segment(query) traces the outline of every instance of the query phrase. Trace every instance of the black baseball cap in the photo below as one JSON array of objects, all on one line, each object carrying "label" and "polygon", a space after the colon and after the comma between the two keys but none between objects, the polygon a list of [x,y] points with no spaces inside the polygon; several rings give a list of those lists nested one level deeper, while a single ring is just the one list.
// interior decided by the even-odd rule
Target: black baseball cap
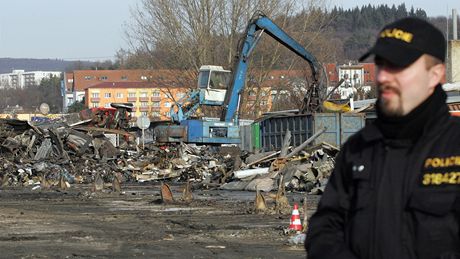
[{"label": "black baseball cap", "polygon": [[408,17],[396,21],[384,27],[380,32],[374,46],[359,59],[360,62],[373,54],[388,61],[396,66],[405,67],[411,64],[424,54],[428,54],[437,58],[443,62],[445,61],[446,45],[446,41],[442,32],[425,20],[413,17]]}]

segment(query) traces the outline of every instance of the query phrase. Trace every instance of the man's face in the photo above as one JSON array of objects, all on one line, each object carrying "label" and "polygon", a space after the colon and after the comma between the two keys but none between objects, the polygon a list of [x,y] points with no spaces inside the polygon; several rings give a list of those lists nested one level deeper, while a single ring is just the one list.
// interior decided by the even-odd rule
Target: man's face
[{"label": "man's face", "polygon": [[411,111],[419,105],[431,95],[439,81],[433,80],[432,76],[432,72],[433,67],[427,69],[426,60],[427,56],[423,55],[408,67],[397,67],[383,59],[376,57],[377,73],[376,83],[377,81],[379,103],[381,111],[386,115],[396,117],[407,115]]}]

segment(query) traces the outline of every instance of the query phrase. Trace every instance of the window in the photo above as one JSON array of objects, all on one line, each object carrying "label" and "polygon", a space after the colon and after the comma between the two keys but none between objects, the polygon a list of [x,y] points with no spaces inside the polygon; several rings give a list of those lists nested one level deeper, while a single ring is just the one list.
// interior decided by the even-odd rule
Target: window
[{"label": "window", "polygon": [[170,93],[166,93],[165,92],[164,97],[167,98],[171,99],[171,97],[172,97]]},{"label": "window", "polygon": [[117,93],[116,96],[116,98],[123,98],[123,93]]},{"label": "window", "polygon": [[166,117],[170,117],[171,115],[169,111],[164,113]]},{"label": "window", "polygon": [[129,94],[128,92],[128,97],[136,97],[136,93],[134,92],[130,92]]},{"label": "window", "polygon": [[105,93],[104,96],[106,98],[111,98],[111,93]]},{"label": "window", "polygon": [[185,95],[185,93],[179,92],[180,93],[176,93],[176,97],[179,98],[183,98]]},{"label": "window", "polygon": [[160,107],[160,102],[158,101],[154,102],[152,104],[153,107]]},{"label": "window", "polygon": [[92,93],[91,97],[92,95],[92,98],[99,98],[99,93]]},{"label": "window", "polygon": [[256,96],[256,95],[255,91],[251,90],[250,92],[249,90],[249,96]]},{"label": "window", "polygon": [[106,108],[110,108],[112,106],[110,104],[112,103],[107,103],[103,106]]},{"label": "window", "polygon": [[262,101],[260,102],[261,106],[266,106],[267,105],[267,101]]},{"label": "window", "polygon": [[140,95],[140,97],[148,97],[147,92],[141,92]]},{"label": "window", "polygon": [[92,105],[93,108],[99,107],[99,102],[93,102]]},{"label": "window", "polygon": [[155,111],[151,113],[153,117],[160,117],[160,112],[156,111]]},{"label": "window", "polygon": [[154,91],[152,94],[153,97],[160,97],[160,91]]},{"label": "window", "polygon": [[148,102],[140,102],[140,107],[148,107]]},{"label": "window", "polygon": [[165,102],[164,105],[164,107],[171,107],[171,103],[169,102]]},{"label": "window", "polygon": [[84,79],[87,80],[91,80],[92,78],[92,76],[85,76]]},{"label": "window", "polygon": [[141,76],[141,80],[147,80],[147,77],[145,76]]},{"label": "window", "polygon": [[141,115],[146,116],[148,115],[148,112],[141,112]]},{"label": "window", "polygon": [[121,80],[127,80],[129,78],[126,76],[121,76]]},{"label": "window", "polygon": [[102,76],[101,75],[100,80],[104,80],[104,81],[108,79],[108,77],[106,76]]}]

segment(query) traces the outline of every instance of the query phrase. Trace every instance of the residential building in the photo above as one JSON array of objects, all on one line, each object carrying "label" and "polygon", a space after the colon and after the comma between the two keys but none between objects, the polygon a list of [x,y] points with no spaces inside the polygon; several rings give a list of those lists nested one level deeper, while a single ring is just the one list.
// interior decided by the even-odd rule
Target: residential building
[{"label": "residential building", "polygon": [[85,94],[85,89],[92,86],[106,82],[115,82],[120,83],[127,82],[153,82],[158,84],[156,85],[167,86],[171,86],[175,87],[184,82],[183,84],[190,82],[190,80],[186,79],[189,75],[186,71],[168,70],[74,70],[73,72],[65,74],[64,79],[65,88],[67,91],[66,97],[64,97],[64,110],[70,105],[77,101],[82,101]]},{"label": "residential building", "polygon": [[57,71],[30,71],[26,72],[25,70],[12,70],[12,73],[0,74],[0,89],[9,88],[22,88],[39,85],[42,79],[49,78],[53,77],[53,76],[57,77],[61,77],[61,72]]},{"label": "residential building", "polygon": [[[76,98],[76,94],[74,94],[73,89],[73,73],[69,72],[65,72],[64,75],[63,80],[61,83],[61,90],[63,98],[63,111],[67,113],[67,108],[75,102]],[[84,98],[82,97],[81,97],[80,101]]]},{"label": "residential building", "polygon": [[148,116],[157,120],[166,120],[170,118],[170,110],[174,103],[184,96],[189,89],[186,87],[170,86],[166,87],[150,82],[104,82],[85,88],[85,105],[90,108],[97,107],[111,107],[110,103],[132,103],[134,108],[132,113],[132,117],[138,117],[142,115]]},{"label": "residential building", "polygon": [[329,85],[329,91],[332,91],[335,86],[343,79],[343,81],[335,91],[335,98],[346,99],[352,97],[356,99],[365,99],[375,84],[376,67],[374,63],[360,63],[356,64],[350,63],[348,64],[339,65],[333,64],[326,64],[326,73],[328,77]]}]

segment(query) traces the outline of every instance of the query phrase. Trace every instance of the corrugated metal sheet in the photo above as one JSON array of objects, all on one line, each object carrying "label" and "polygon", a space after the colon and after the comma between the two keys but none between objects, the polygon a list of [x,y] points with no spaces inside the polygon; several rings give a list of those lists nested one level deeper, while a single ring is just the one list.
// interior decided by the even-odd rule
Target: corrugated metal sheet
[{"label": "corrugated metal sheet", "polygon": [[316,139],[312,144],[326,142],[333,145],[338,146],[342,144],[352,135],[365,126],[365,114],[341,113],[317,113],[315,114],[308,114],[274,117],[268,118],[260,122],[261,144],[261,148],[266,151],[280,150],[282,145],[283,139],[287,131],[290,130],[292,135],[291,142],[291,146],[297,146],[301,144],[322,128],[327,127],[327,130]]},{"label": "corrugated metal sheet", "polygon": [[288,116],[276,117],[272,117],[267,119],[260,122],[261,138],[261,147],[266,151],[276,150],[280,150],[281,148],[284,136],[286,134],[287,130],[291,131],[292,138],[291,139],[291,144],[295,146],[299,145],[313,135],[313,131],[312,116],[309,114],[305,114],[303,115]]},{"label": "corrugated metal sheet", "polygon": [[250,125],[242,125],[244,126],[240,126],[240,134],[241,142],[239,145],[239,146],[241,150],[245,150],[251,152],[253,152],[254,151],[252,134],[252,126]]}]

